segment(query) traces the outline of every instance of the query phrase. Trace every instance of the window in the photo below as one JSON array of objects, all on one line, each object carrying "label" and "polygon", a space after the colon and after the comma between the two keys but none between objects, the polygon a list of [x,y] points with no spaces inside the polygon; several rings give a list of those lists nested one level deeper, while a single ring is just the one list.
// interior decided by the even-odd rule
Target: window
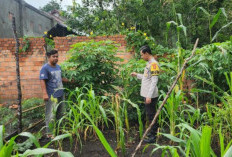
[{"label": "window", "polygon": [[40,33],[42,30],[42,26],[43,25],[39,24],[39,29]]},{"label": "window", "polygon": [[14,14],[10,12],[9,11],[8,18],[11,22],[14,16]]},{"label": "window", "polygon": [[30,30],[33,31],[34,31],[34,22],[32,21],[30,21]]}]

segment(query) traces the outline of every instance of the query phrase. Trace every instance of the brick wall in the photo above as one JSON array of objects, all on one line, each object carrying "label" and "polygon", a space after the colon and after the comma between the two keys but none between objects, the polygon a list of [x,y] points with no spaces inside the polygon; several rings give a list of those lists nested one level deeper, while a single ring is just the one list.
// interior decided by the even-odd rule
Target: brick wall
[{"label": "brick wall", "polygon": [[[44,38],[30,38],[30,47],[26,52],[20,53],[20,67],[21,83],[23,98],[24,99],[35,97],[41,98],[42,94],[40,93],[42,92],[39,79],[38,79],[41,66],[46,62],[45,53],[43,47],[45,43]],[[0,102],[15,101],[17,98],[16,69],[15,66],[16,66],[14,54],[15,50],[15,43],[14,39],[0,39]],[[55,47],[59,52],[59,63],[63,62],[66,58],[66,53],[70,48],[71,45],[77,42],[87,41],[92,39],[96,41],[105,40],[109,39],[114,41],[119,44],[119,51],[116,55],[126,60],[123,62],[127,62],[133,55],[132,53],[126,52],[126,45],[125,36],[119,35],[114,36],[106,36],[90,38],[88,37],[57,37],[54,39],[55,43]],[[20,43],[22,43],[22,39],[20,39]]]},{"label": "brick wall", "polygon": [[[43,38],[33,38],[31,39],[30,40],[30,47],[26,53],[24,52],[20,54],[20,67],[21,83],[23,98],[40,97],[41,93],[41,90],[40,85],[38,79],[38,73],[45,60],[43,46],[45,43]],[[0,101],[12,100],[16,100],[17,98],[17,92],[16,71],[16,65],[14,51],[15,53],[15,43],[14,39],[0,39]],[[22,43],[22,40],[20,40],[20,43]]]}]

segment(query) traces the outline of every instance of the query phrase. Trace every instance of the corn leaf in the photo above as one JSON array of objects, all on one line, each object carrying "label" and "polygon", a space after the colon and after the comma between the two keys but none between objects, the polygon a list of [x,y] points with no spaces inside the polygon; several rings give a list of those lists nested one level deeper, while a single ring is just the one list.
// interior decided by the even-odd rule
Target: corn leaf
[{"label": "corn leaf", "polygon": [[202,134],[201,138],[200,143],[201,156],[204,157],[210,157],[210,152],[211,146],[210,148],[211,138],[212,128],[208,126],[204,126],[202,130]]},{"label": "corn leaf", "polygon": [[3,142],[4,132],[4,126],[2,125],[0,125],[0,152],[3,146]]},{"label": "corn leaf", "polygon": [[229,149],[228,149],[223,157],[231,157],[232,155],[232,147],[231,145]]},{"label": "corn leaf", "polygon": [[232,22],[230,22],[220,28],[215,34],[212,39],[213,42],[217,37],[219,32],[220,32],[227,27],[232,24]]}]

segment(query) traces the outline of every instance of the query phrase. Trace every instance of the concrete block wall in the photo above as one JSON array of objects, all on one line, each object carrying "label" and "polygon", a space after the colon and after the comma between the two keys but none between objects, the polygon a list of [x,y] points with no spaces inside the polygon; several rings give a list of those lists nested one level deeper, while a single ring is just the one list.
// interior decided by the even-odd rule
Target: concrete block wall
[{"label": "concrete block wall", "polygon": [[[42,91],[40,85],[39,76],[39,72],[42,66],[46,61],[45,52],[43,47],[45,44],[44,38],[30,38],[30,46],[27,52],[20,53],[20,69],[21,81],[22,93],[23,99],[26,99],[34,97],[42,98]],[[15,53],[15,40],[10,38],[0,39],[0,103],[4,102],[13,101],[17,100],[17,92],[16,71],[16,65],[14,51]],[[124,59],[124,63],[128,61],[129,59],[133,57],[133,53],[129,52],[126,52],[126,45],[125,36],[119,35],[113,36],[103,36],[91,38],[89,37],[58,37],[54,38],[55,47],[59,52],[59,64],[66,60],[66,54],[72,44],[79,42],[87,41],[92,39],[96,41],[105,40],[112,40],[120,45],[118,51],[117,56]],[[22,43],[22,39],[20,39],[20,43]]]}]

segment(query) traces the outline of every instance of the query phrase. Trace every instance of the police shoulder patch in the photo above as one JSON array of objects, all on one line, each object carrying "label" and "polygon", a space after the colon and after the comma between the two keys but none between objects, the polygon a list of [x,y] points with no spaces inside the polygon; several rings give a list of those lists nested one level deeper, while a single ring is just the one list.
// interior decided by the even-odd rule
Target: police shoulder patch
[{"label": "police shoulder patch", "polygon": [[159,67],[157,63],[153,62],[153,64],[152,62],[150,67],[151,67],[150,71],[151,69],[151,75],[154,76],[159,75],[159,71],[160,71]]}]

